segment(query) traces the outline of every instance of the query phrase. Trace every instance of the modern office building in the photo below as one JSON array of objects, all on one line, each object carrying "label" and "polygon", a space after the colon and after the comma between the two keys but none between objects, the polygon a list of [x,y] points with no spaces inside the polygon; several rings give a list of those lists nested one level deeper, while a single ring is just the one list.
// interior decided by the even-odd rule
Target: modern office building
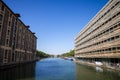
[{"label": "modern office building", "polygon": [[6,65],[20,63],[31,61],[35,60],[36,50],[36,42],[37,38],[34,33],[30,31],[29,26],[27,26],[19,19],[20,15],[19,14],[15,14],[2,0],[0,0],[0,65]]},{"label": "modern office building", "polygon": [[111,65],[120,65],[120,0],[109,0],[107,4],[102,8],[90,22],[79,32],[75,39],[75,56],[77,59],[92,62],[98,61],[102,63],[102,64]]}]

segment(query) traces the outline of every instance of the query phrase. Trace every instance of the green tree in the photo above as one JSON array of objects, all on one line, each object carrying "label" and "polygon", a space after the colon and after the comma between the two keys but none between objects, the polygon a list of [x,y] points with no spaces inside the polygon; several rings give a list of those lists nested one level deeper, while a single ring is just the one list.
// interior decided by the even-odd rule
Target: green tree
[{"label": "green tree", "polygon": [[44,52],[37,50],[36,53],[36,57],[45,58],[50,57],[50,55]]},{"label": "green tree", "polygon": [[69,52],[65,53],[64,53],[60,56],[65,57],[73,57],[75,53],[74,50],[70,50]]}]

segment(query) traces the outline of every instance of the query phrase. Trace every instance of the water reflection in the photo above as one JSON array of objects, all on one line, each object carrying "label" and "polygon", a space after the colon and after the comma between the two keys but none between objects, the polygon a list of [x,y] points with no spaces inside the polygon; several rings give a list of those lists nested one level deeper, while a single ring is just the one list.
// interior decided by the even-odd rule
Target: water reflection
[{"label": "water reflection", "polygon": [[100,67],[96,67],[96,71],[99,72],[103,72],[103,69]]},{"label": "water reflection", "polygon": [[94,67],[82,65],[78,64],[80,65],[76,64],[76,80],[119,80],[120,78],[120,74],[119,76],[120,72],[109,70],[111,69],[103,69],[99,67]]},{"label": "water reflection", "polygon": [[14,68],[0,71],[0,80],[34,80],[35,72],[35,63],[30,63],[32,64],[25,64]]},{"label": "water reflection", "polygon": [[103,69],[99,67],[93,67],[77,64],[72,61],[70,61],[58,58],[47,58],[49,59],[44,59],[35,63],[26,64],[13,68],[5,70],[1,70],[0,73],[0,80],[119,80],[120,78],[120,72],[109,70],[111,69]]},{"label": "water reflection", "polygon": [[36,63],[36,80],[76,80],[75,77],[75,63],[71,61],[66,60],[58,58],[50,58],[46,59]]}]

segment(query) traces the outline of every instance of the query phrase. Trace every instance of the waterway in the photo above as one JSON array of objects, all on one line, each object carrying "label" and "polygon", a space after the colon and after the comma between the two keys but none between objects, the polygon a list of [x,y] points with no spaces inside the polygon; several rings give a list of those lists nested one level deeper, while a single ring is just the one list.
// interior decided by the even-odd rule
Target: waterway
[{"label": "waterway", "polygon": [[59,58],[48,58],[46,59],[40,60],[40,61],[28,64],[21,65],[17,67],[9,69],[4,70],[0,70],[0,80],[120,80],[120,73],[119,71],[115,71],[108,69],[103,69],[99,67],[94,67],[88,66],[77,64],[72,61],[66,60]]}]

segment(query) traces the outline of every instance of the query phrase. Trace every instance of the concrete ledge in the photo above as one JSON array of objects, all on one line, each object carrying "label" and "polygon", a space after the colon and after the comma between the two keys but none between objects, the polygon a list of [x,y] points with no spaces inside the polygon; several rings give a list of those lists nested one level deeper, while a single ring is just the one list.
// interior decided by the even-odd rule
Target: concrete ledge
[{"label": "concrete ledge", "polygon": [[90,62],[92,63],[83,61],[77,60],[73,61],[76,62],[78,64],[82,64],[83,65],[96,67],[100,67],[106,69],[104,68],[109,69],[119,71],[120,71],[120,68],[116,67],[115,67],[104,65],[99,66],[101,65],[95,65],[97,64]]}]

